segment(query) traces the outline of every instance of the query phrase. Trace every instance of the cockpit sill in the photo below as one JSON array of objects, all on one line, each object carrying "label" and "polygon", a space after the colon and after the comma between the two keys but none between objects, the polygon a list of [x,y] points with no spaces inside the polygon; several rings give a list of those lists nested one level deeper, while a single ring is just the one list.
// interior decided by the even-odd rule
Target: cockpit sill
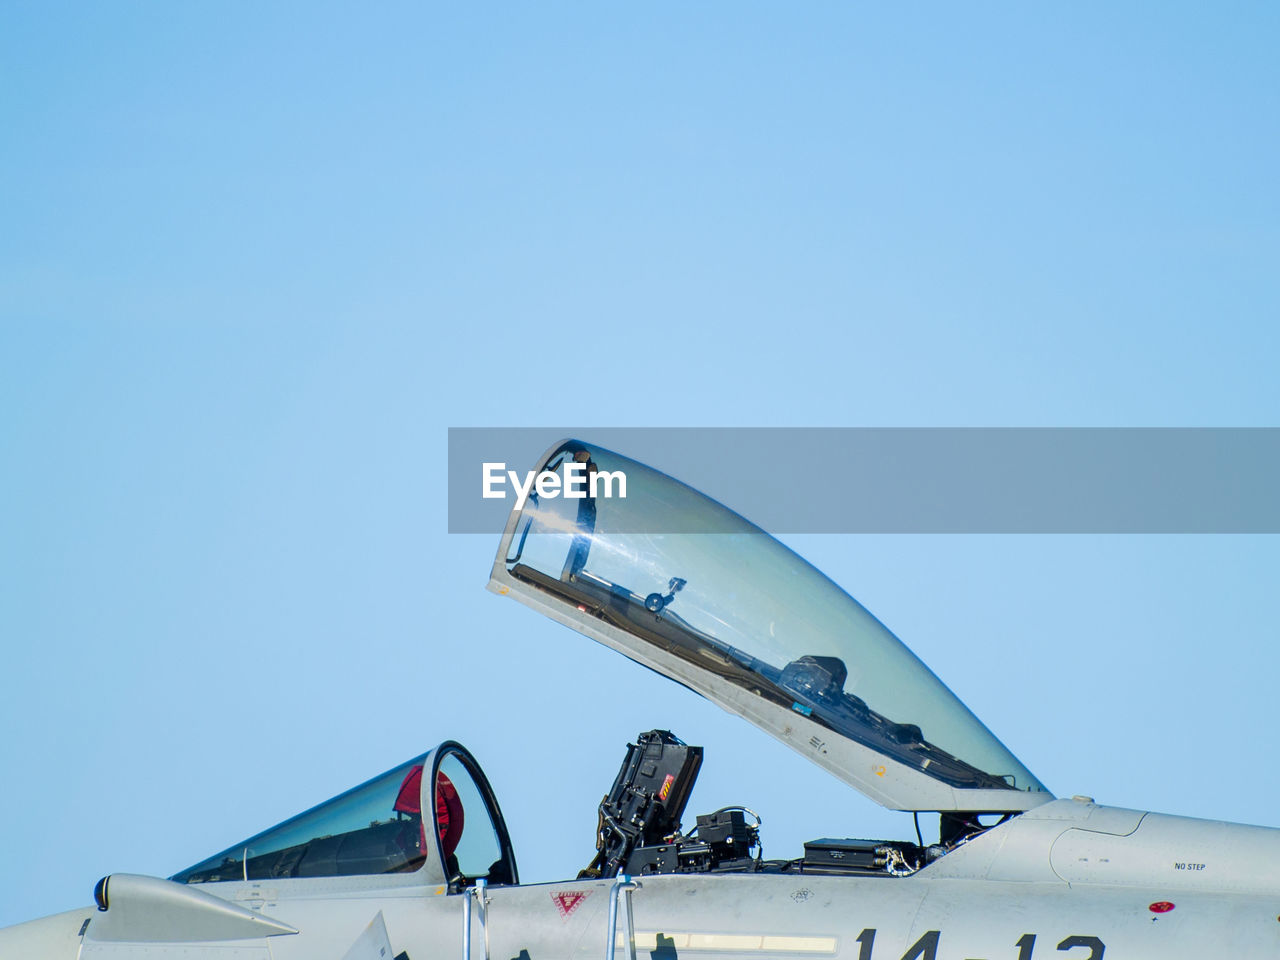
[{"label": "cockpit sill", "polygon": [[[1085,797],[1054,800],[1017,815],[942,814],[939,842],[929,846],[896,840],[815,840],[805,844],[803,857],[762,861],[758,825],[747,824],[739,806],[696,817],[696,827],[684,833],[679,822],[701,759],[702,749],[685,745],[664,731],[651,731],[632,744],[610,794],[601,805],[597,857],[574,883],[610,882],[621,872],[653,879],[678,876],[804,876],[809,881],[856,878],[967,880],[1148,887],[1154,875],[1168,892],[1280,892],[1280,878],[1271,865],[1280,860],[1280,830],[1172,816],[1100,805]],[[324,850],[345,839],[355,851],[364,851],[388,823],[424,824],[423,836],[430,852],[411,869],[377,872],[364,854],[344,862],[331,856],[302,868],[306,856],[270,857],[259,877],[212,879],[205,862],[163,882],[150,878],[104,878],[95,894],[101,907],[120,898],[173,900],[177,895],[156,884],[175,883],[208,892],[251,911],[273,911],[281,902],[334,897],[413,897],[461,892],[481,879],[493,887],[517,884],[514,859],[501,813],[490,791],[472,791],[458,762],[446,766],[465,805],[447,811],[437,802],[434,816],[423,820],[394,815],[349,831],[342,828],[352,798],[395,797],[378,786],[401,782],[404,769],[435,770],[439,798],[439,762],[463,749],[450,741],[423,758],[416,759],[258,836],[267,839],[289,834],[304,817]],[[639,828],[614,859],[607,857],[625,819],[614,814],[639,810],[651,829]],[[677,775],[666,805],[656,801],[669,783],[668,770]],[[487,867],[482,863],[495,851],[500,857]],[[465,824],[451,836],[449,822]],[[627,805],[637,797],[648,806]]]}]

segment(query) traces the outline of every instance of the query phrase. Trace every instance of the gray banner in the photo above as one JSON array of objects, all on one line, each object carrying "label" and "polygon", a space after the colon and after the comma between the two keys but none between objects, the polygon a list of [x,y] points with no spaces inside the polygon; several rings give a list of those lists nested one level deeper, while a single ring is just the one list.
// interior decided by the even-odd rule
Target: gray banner
[{"label": "gray banner", "polygon": [[515,500],[483,498],[482,463],[501,463],[522,475],[541,466],[538,457],[557,441],[571,437],[621,453],[694,486],[772,533],[1280,533],[1280,428],[450,428],[448,435],[448,528],[451,533],[500,533]]}]

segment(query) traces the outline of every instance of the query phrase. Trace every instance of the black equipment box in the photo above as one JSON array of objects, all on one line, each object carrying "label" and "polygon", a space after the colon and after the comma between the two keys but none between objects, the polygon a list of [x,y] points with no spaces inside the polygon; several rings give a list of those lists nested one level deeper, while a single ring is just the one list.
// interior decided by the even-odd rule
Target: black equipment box
[{"label": "black equipment box", "polygon": [[[625,872],[630,875],[637,876],[653,874],[671,874],[681,872],[702,872],[701,861],[706,857],[697,857],[692,865],[682,854],[682,847],[674,843],[656,846],[642,847],[634,851],[626,863]],[[699,852],[705,854],[707,848],[703,847]]]},{"label": "black equipment box", "polygon": [[756,842],[756,831],[745,823],[744,811],[737,809],[726,809],[707,815],[700,815],[696,817],[698,839],[714,848],[725,846],[727,850],[740,856],[746,856],[749,848]]},{"label": "black equipment box", "polygon": [[743,809],[727,808],[711,814],[697,816],[697,839],[677,835],[664,844],[639,847],[631,853],[625,867],[625,873],[638,876],[660,873],[740,872],[759,870],[760,866],[749,854],[759,843],[757,826],[746,824]]},{"label": "black equipment box", "polygon": [[883,872],[887,859],[884,852],[885,842],[872,840],[823,838],[804,843],[803,869],[807,871],[837,872],[842,873]]}]

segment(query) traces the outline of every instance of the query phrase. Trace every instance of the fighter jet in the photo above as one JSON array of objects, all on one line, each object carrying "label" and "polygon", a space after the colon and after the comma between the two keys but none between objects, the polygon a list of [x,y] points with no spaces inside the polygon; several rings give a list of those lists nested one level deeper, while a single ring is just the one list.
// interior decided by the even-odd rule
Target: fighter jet
[{"label": "fighter jet", "polygon": [[[157,960],[901,960],[1194,960],[1280,956],[1280,830],[1107,807],[1082,796],[1056,798],[886,627],[841,588],[772,537],[717,502],[657,470],[588,443],[565,440],[539,458],[536,474],[563,474],[570,488],[536,487],[511,511],[488,586],[664,675],[755,725],[883,806],[935,819],[937,840],[817,837],[783,859],[764,859],[760,818],[742,806],[683,816],[704,753],[663,728],[643,732],[623,750],[622,766],[603,800],[581,873],[554,883],[522,884],[498,801],[474,756],[452,740],[325,803],[211,856],[167,879],[115,873],[98,881],[92,905],[0,931],[0,960],[153,958]],[[588,482],[595,473],[626,477],[609,497]]]}]

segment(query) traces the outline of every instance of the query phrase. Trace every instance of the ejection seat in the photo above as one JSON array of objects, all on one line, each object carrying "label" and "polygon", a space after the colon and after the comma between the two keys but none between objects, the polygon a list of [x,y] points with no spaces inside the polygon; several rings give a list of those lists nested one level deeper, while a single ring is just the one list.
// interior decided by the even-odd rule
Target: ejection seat
[{"label": "ejection seat", "polygon": [[[447,873],[451,876],[458,872],[458,865],[455,853],[465,825],[465,814],[462,802],[456,789],[445,773],[441,772],[437,775],[435,802],[437,826],[445,859]],[[425,851],[429,849],[426,832],[426,823],[421,816],[421,782],[423,771],[422,765],[417,765],[410,770],[403,780],[393,810],[419,819],[418,850]]]}]

